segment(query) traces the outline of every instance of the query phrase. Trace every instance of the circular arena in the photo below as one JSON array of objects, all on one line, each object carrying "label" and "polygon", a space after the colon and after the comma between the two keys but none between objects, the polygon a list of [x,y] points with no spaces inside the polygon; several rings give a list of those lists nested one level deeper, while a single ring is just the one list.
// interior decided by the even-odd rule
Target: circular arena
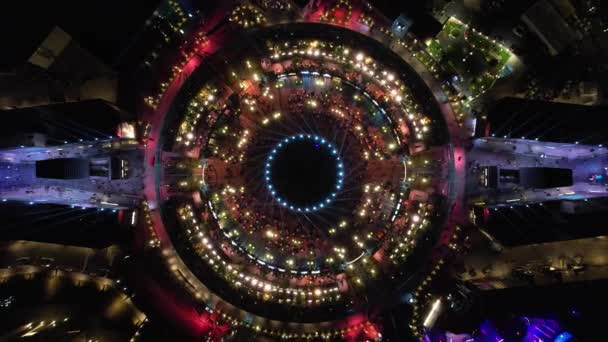
[{"label": "circular arena", "polygon": [[230,29],[200,39],[204,47],[183,62],[181,76],[166,86],[165,94],[154,106],[158,124],[154,141],[146,148],[154,163],[149,165],[150,183],[145,183],[155,212],[151,223],[165,258],[194,299],[225,318],[228,324],[242,325],[271,336],[299,338],[310,336],[344,336],[349,328],[357,334],[379,334],[380,328],[374,321],[374,315],[398,303],[393,300],[417,289],[443,261],[436,245],[447,221],[449,182],[449,124],[453,124],[454,113],[441,106],[431,80],[422,78],[407,47],[392,48],[366,32],[317,20],[272,21],[249,6],[241,6],[232,11]]}]

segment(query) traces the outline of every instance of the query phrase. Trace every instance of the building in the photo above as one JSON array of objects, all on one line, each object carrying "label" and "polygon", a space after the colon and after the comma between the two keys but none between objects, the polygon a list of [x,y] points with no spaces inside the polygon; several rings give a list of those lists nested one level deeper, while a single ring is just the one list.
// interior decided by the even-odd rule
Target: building
[{"label": "building", "polygon": [[550,55],[558,55],[573,42],[582,38],[581,34],[569,24],[560,11],[565,6],[556,6],[556,3],[560,4],[566,1],[539,0],[526,11],[521,17],[522,21],[526,24],[531,31],[534,32],[545,45]]},{"label": "building", "polygon": [[122,110],[115,105],[100,99],[73,102],[65,102],[0,111],[7,125],[0,126],[0,148],[6,148],[23,146],[28,147],[45,147],[61,145],[80,141],[80,139],[89,141],[108,139],[119,136],[119,127],[122,123],[131,121],[135,118],[129,113]]},{"label": "building", "polygon": [[29,58],[22,61],[9,72],[0,76],[0,84],[12,86],[0,88],[0,108],[7,109],[48,105],[49,104],[94,99],[102,99],[111,103],[117,103],[117,96],[118,80],[113,70],[97,57],[80,46],[72,37],[59,27],[54,27],[38,47],[34,48]]},{"label": "building", "polygon": [[563,144],[542,142],[535,140],[495,138],[494,137],[476,139],[469,155],[470,161],[470,177],[469,190],[470,201],[475,205],[487,207],[525,205],[550,201],[575,200],[585,200],[608,197],[608,188],[605,180],[608,176],[608,150],[603,147],[578,144]]},{"label": "building", "polygon": [[14,339],[31,339],[58,340],[68,338],[75,341],[102,340],[129,340],[147,318],[134,304],[129,297],[128,289],[123,286],[113,270],[122,258],[121,251],[117,245],[102,249],[97,249],[27,241],[4,241],[1,246],[0,267],[0,277],[3,281],[0,287],[0,313],[4,318],[0,324],[3,332],[3,338]]},{"label": "building", "polygon": [[3,201],[12,200],[32,203],[51,203],[82,207],[94,207],[110,209],[118,209],[134,207],[138,205],[141,199],[141,151],[138,151],[138,141],[126,139],[106,139],[94,141],[85,141],[57,146],[31,147],[17,147],[0,151],[3,179],[0,189],[0,196]]},{"label": "building", "polygon": [[488,137],[537,140],[558,143],[575,143],[600,146],[608,144],[608,139],[597,130],[597,125],[604,122],[606,106],[593,106],[514,98],[505,98],[494,102],[484,114],[485,119],[478,119],[476,137]]}]

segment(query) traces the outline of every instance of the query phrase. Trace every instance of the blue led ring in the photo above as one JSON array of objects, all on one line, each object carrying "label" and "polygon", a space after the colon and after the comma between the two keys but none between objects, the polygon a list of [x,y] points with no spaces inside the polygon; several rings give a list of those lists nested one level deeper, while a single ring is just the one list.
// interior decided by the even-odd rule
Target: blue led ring
[{"label": "blue led ring", "polygon": [[[282,206],[294,211],[301,212],[312,212],[322,209],[331,203],[335,198],[337,194],[342,188],[344,175],[343,164],[338,154],[338,150],[329,142],[325,139],[316,135],[306,134],[297,134],[283,139],[268,155],[265,166],[265,177],[267,188],[275,200]],[[294,206],[283,199],[277,196],[276,192],[272,183],[271,176],[271,172],[272,162],[279,150],[289,143],[298,140],[310,140],[319,143],[326,148],[330,150],[331,155],[335,157],[338,170],[336,184],[332,193],[326,198],[314,205],[305,207]]]}]

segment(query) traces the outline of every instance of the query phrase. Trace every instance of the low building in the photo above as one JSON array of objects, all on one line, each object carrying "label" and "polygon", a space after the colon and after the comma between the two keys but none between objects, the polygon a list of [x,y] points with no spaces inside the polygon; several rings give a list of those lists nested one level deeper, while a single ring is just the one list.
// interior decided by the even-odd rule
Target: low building
[{"label": "low building", "polygon": [[543,42],[551,55],[557,55],[575,41],[582,38],[581,34],[576,29],[572,28],[560,13],[558,9],[548,0],[539,0],[524,13],[521,18],[531,31],[537,35],[539,39]]}]

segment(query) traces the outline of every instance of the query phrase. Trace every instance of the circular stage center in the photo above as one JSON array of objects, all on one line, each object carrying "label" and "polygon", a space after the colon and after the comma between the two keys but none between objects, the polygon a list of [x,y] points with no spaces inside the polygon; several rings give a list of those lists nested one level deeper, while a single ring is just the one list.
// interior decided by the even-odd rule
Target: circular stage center
[{"label": "circular stage center", "polygon": [[281,141],[270,153],[266,166],[266,178],[270,192],[281,205],[297,211],[313,211],[323,208],[331,202],[341,188],[343,180],[343,167],[337,151],[333,145],[320,137],[312,135],[297,135]]}]

